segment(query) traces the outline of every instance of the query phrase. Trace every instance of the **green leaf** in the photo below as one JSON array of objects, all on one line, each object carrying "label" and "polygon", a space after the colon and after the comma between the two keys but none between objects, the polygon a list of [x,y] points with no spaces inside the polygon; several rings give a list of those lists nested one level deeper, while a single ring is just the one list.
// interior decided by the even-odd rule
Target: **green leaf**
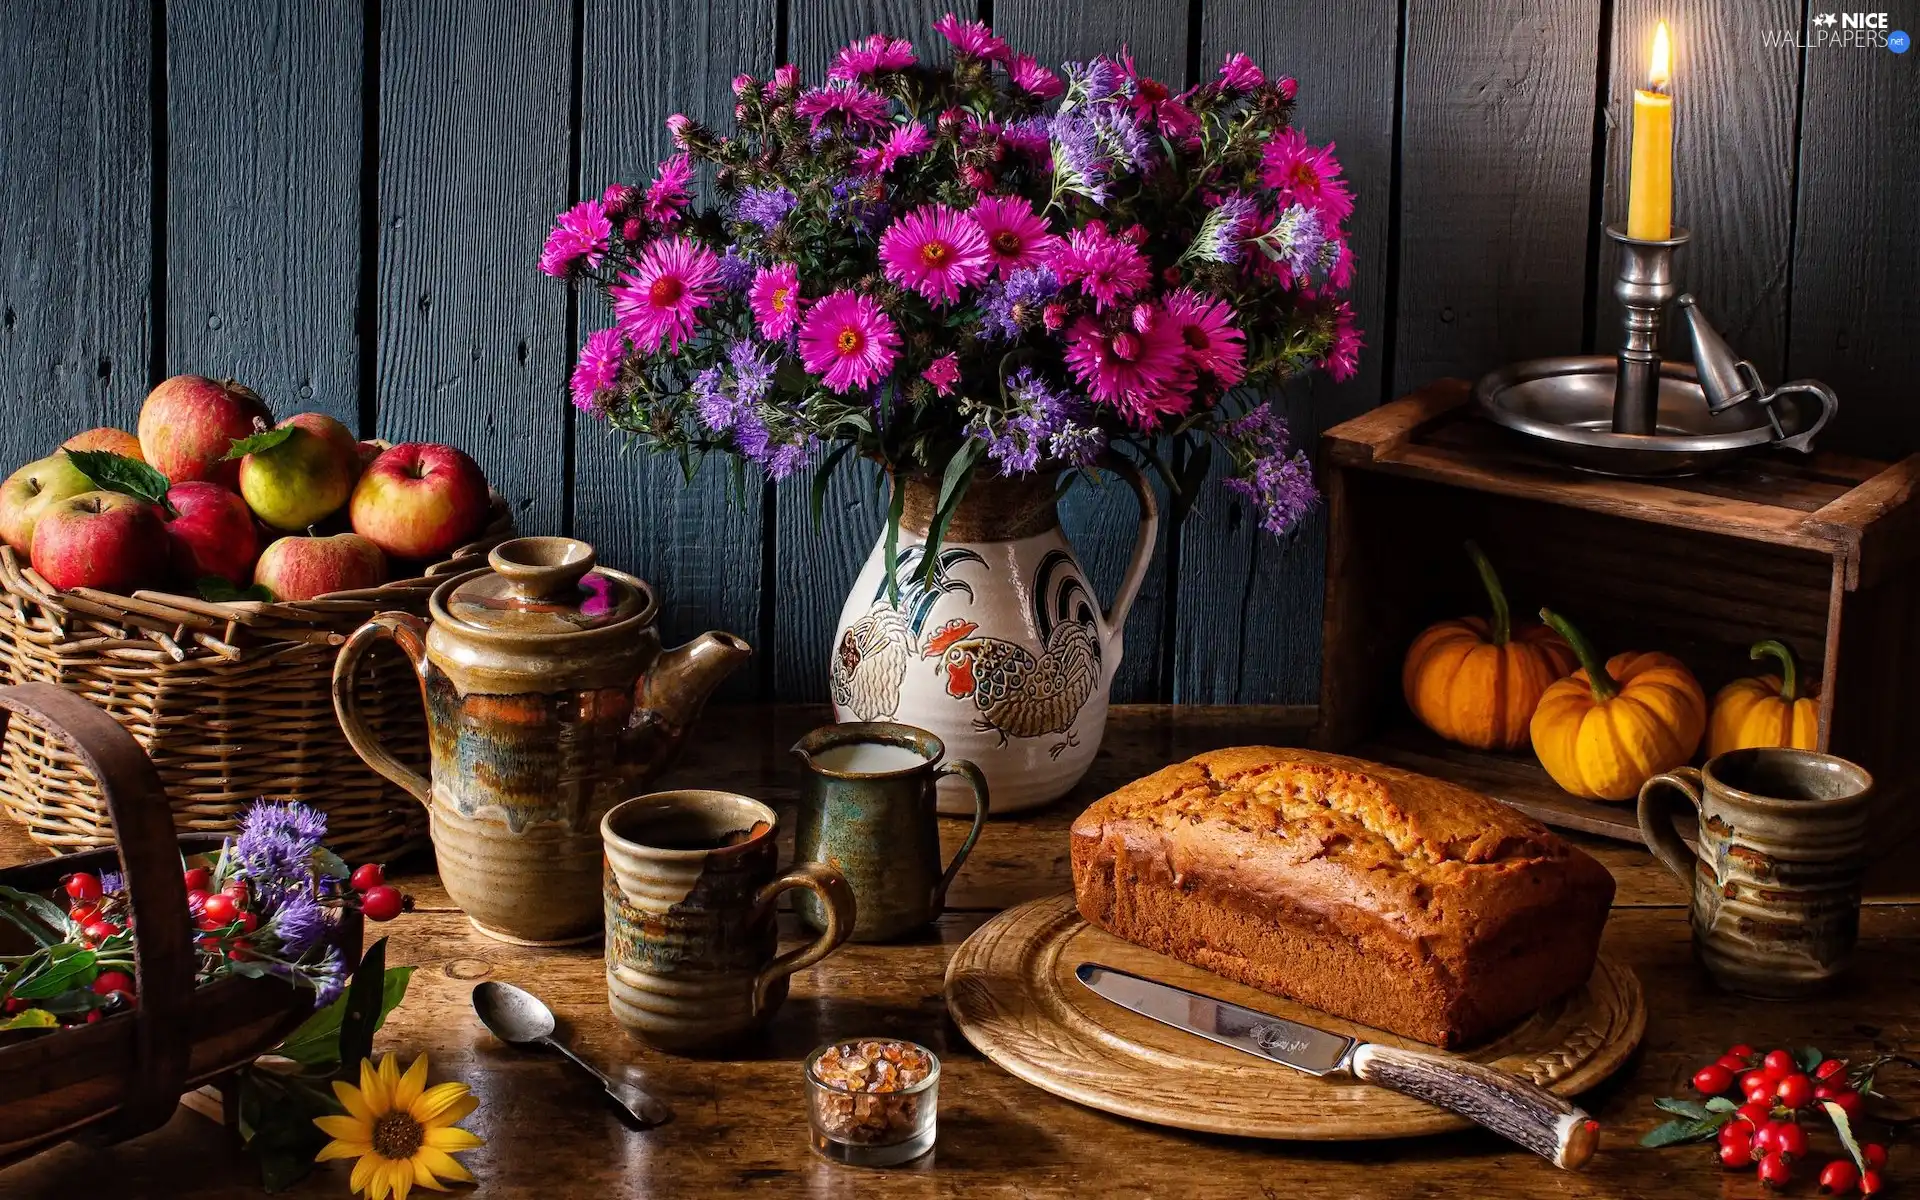
[{"label": "green leaf", "polygon": [[0,1032],[34,1029],[50,1029],[58,1027],[58,1022],[54,1014],[44,1008],[36,1007],[27,1009],[0,1021]]},{"label": "green leaf", "polygon": [[883,561],[889,605],[897,609],[899,602],[899,583],[897,576],[900,523],[903,512],[905,488],[904,482],[896,478],[893,483],[887,516]]},{"label": "green leaf", "polygon": [[954,515],[969,486],[975,466],[985,451],[986,443],[978,439],[970,438],[950,457],[944,473],[934,516],[927,535],[924,559],[925,580],[930,583],[937,572],[939,552]]},{"label": "green leaf", "polygon": [[263,452],[274,448],[290,439],[299,430],[297,426],[285,425],[280,427],[259,432],[245,438],[232,440],[229,450],[223,456],[224,460],[238,460],[250,454]]},{"label": "green leaf", "polygon": [[91,983],[95,974],[96,953],[90,950],[79,950],[74,953],[52,960],[46,969],[25,982],[15,986],[12,993],[15,999],[40,999],[54,997],[75,987],[83,987]]},{"label": "green leaf", "polygon": [[1702,1104],[1689,1100],[1668,1097],[1655,1100],[1655,1107],[1662,1111],[1684,1117],[1694,1121],[1706,1120],[1709,1112]]},{"label": "green leaf", "polygon": [[340,880],[348,880],[351,876],[351,870],[346,862],[330,850],[320,847],[313,851],[309,863],[317,874]]},{"label": "green leaf", "polygon": [[[330,1069],[340,1064],[339,1036],[348,998],[343,996],[316,1012],[287,1038],[274,1052],[306,1067],[324,1067]],[[383,1026],[386,1018],[404,999],[414,967],[405,966],[386,969],[382,992],[381,1009],[374,1027],[376,1031]]]},{"label": "green leaf", "polygon": [[854,442],[844,442],[831,452],[815,471],[811,486],[810,513],[813,528],[818,529],[822,522],[826,495],[833,472],[843,458],[854,449]]},{"label": "green leaf", "polygon": [[339,1063],[342,1072],[357,1076],[359,1064],[371,1055],[373,1036],[380,1022],[385,979],[385,956],[387,939],[382,937],[368,949],[344,997],[345,1007],[341,1020],[339,1043]]},{"label": "green leaf", "polygon": [[49,947],[63,942],[68,921],[66,917],[55,904],[44,897],[7,886],[0,885],[0,911],[0,915],[26,933],[41,947]]},{"label": "green leaf", "polygon": [[1736,1112],[1738,1107],[1732,1100],[1724,1096],[1715,1096],[1705,1101],[1705,1108],[1710,1112],[1719,1113]]},{"label": "green leaf", "polygon": [[1831,1101],[1823,1101],[1822,1106],[1835,1127],[1837,1136],[1860,1171],[1864,1172],[1870,1168],[1851,1129],[1850,1120],[1844,1108],[1838,1104]]},{"label": "green leaf", "polygon": [[243,589],[236,587],[231,581],[219,576],[208,575],[199,577],[195,586],[200,597],[210,602],[257,601],[272,603],[272,593],[263,585],[255,584]]},{"label": "green leaf", "polygon": [[79,1016],[105,1005],[108,998],[96,994],[85,988],[77,988],[41,1000],[39,1006],[58,1016]]},{"label": "green leaf", "polygon": [[1795,1051],[1793,1055],[1797,1064],[1803,1072],[1811,1075],[1826,1058],[1818,1048],[1810,1046],[1803,1046]]},{"label": "green leaf", "polygon": [[1643,1147],[1654,1148],[1705,1140],[1715,1135],[1724,1122],[1718,1119],[1707,1121],[1670,1120],[1656,1127],[1643,1136],[1640,1143]]},{"label": "green leaf", "polygon": [[66,454],[75,467],[98,489],[128,494],[146,502],[159,505],[171,515],[173,511],[167,500],[169,484],[166,476],[141,460],[104,451],[68,450]]}]

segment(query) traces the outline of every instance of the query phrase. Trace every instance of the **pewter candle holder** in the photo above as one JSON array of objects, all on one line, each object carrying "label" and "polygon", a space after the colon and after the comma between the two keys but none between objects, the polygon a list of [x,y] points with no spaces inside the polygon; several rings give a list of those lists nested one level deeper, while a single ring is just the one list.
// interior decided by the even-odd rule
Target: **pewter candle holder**
[{"label": "pewter candle holder", "polygon": [[1659,241],[1630,238],[1622,225],[1606,226],[1606,235],[1621,246],[1614,291],[1624,308],[1622,344],[1617,357],[1618,366],[1614,392],[1612,431],[1619,434],[1657,435],[1661,368],[1661,334],[1666,306],[1677,293],[1672,270],[1674,250],[1689,241],[1689,231],[1675,226],[1670,237]]}]

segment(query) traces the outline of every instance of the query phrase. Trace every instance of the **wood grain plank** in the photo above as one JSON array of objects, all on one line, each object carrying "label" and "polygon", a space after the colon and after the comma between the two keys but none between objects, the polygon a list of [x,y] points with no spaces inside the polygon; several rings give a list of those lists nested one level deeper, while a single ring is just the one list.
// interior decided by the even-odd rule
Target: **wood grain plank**
[{"label": "wood grain plank", "polygon": [[565,0],[526,4],[505,0],[423,0],[383,7],[381,24],[379,218],[378,433],[387,439],[448,442],[470,452],[510,504],[521,532],[558,532],[564,496],[567,337],[565,291],[534,269],[545,234],[569,196],[570,12]]},{"label": "wood grain plank", "polygon": [[[1758,30],[1793,28],[1803,5],[1790,0],[1614,0],[1607,96],[1603,221],[1624,223],[1634,89],[1643,86],[1655,23],[1665,18],[1675,39],[1674,221],[1690,230],[1692,239],[1676,258],[1676,277],[1738,353],[1751,360],[1769,383],[1781,380],[1786,348],[1786,288],[1792,224],[1793,126],[1798,87],[1798,56],[1790,49],[1764,49]],[[1612,353],[1620,343],[1621,310],[1612,293],[1617,248],[1605,241],[1597,245],[1595,353]],[[1690,360],[1692,351],[1676,329],[1666,342],[1671,357]]]},{"label": "wood grain plank", "polygon": [[[573,533],[596,545],[601,561],[635,572],[653,583],[662,600],[661,630],[670,645],[713,626],[757,640],[761,604],[762,524],[758,477],[751,473],[744,500],[733,498],[732,462],[718,454],[688,483],[675,457],[649,454],[643,445],[589,417],[576,417]],[[679,111],[718,129],[731,127],[730,79],[743,70],[765,78],[775,63],[773,8],[758,0],[700,3],[689,0],[589,0],[584,11],[580,194],[593,197],[615,180],[644,185],[659,161],[674,152],[663,122]],[[578,342],[612,320],[607,305],[589,288],[580,294]],[[753,696],[758,672],[748,667],[728,679],[723,695]]]},{"label": "wood grain plank", "polygon": [[[884,488],[877,487],[880,470],[871,462],[842,460],[827,489],[820,523],[812,521],[810,504],[811,472],[802,473],[776,489],[773,692],[778,700],[816,701],[825,699],[831,637],[853,583],[881,534],[888,500]],[[944,57],[947,45],[930,27],[947,10],[977,16],[973,4],[951,0],[802,0],[789,5],[789,58],[809,80],[821,80],[839,47],[877,31],[910,40],[924,58]]]},{"label": "wood grain plank", "polygon": [[[1153,0],[1000,0],[993,8],[995,28],[1017,51],[1034,54],[1045,64],[1083,60],[1129,48],[1138,69],[1178,90],[1185,82],[1188,32],[1185,7]],[[1165,699],[1172,693],[1173,679],[1163,677],[1164,639],[1174,592],[1168,546],[1173,531],[1163,519],[1153,560],[1124,629],[1124,656],[1111,685],[1111,699],[1115,704]],[[1093,586],[1102,597],[1112,597],[1122,579],[1137,536],[1138,512],[1126,487],[1112,484],[1093,487],[1078,482],[1061,503],[1062,524]],[[1163,515],[1169,510],[1166,490],[1155,483]]]},{"label": "wood grain plank", "polygon": [[[360,419],[356,309],[360,256],[362,8],[358,0],[284,0],[239,6],[214,0],[180,0],[167,6],[168,105],[167,371],[239,378],[264,396],[279,414],[319,410],[357,427]],[[252,70],[233,71],[234,62],[251,63]]]},{"label": "wood grain plank", "polygon": [[[1372,408],[1381,398],[1386,276],[1399,7],[1395,0],[1366,0],[1310,13],[1303,8],[1226,4],[1202,7],[1202,78],[1230,53],[1245,51],[1272,74],[1293,76],[1300,85],[1292,124],[1315,142],[1332,142],[1356,197],[1355,214],[1348,224],[1357,275],[1349,296],[1369,344],[1355,377],[1339,385],[1318,374],[1298,382],[1281,402],[1302,448],[1313,454],[1319,430]],[[1219,461],[1181,532],[1173,700],[1181,703],[1309,702],[1317,692],[1326,531],[1324,505],[1292,536],[1280,542],[1260,532],[1246,506],[1219,486],[1226,466]]]},{"label": "wood grain plank", "polygon": [[29,5],[11,6],[0,42],[0,210],[7,214],[0,224],[0,399],[7,417],[0,425],[0,465],[10,471],[21,462],[46,456],[68,435],[93,425],[115,422],[130,430],[148,386],[151,259],[150,5],[144,0],[102,0],[85,6]]},{"label": "wood grain plank", "polygon": [[1477,376],[1505,361],[1574,351],[1582,343],[1599,0],[1535,0],[1497,5],[1458,4],[1449,0],[1408,0],[1402,116],[1400,288],[1396,303],[1393,391],[1396,396],[1440,375]]},{"label": "wood grain plank", "polygon": [[[1824,47],[1806,50],[1798,172],[1799,188],[1786,375],[1821,378],[1836,390],[1842,406],[1822,444],[1885,459],[1920,449],[1920,415],[1913,402],[1913,381],[1920,372],[1920,286],[1920,236],[1915,233],[1915,214],[1920,212],[1920,120],[1920,76],[1913,51],[1898,56],[1884,49]],[[1916,32],[1909,8],[1907,33]]]}]

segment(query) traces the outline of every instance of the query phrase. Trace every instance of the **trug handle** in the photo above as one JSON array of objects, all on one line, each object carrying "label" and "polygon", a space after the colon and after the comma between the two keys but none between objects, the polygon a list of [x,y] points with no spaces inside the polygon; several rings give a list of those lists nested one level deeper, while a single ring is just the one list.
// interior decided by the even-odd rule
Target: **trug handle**
[{"label": "trug handle", "polygon": [[1357,1078],[1455,1113],[1497,1133],[1567,1170],[1583,1167],[1597,1148],[1599,1125],[1585,1111],[1522,1078],[1473,1062],[1379,1044],[1360,1044],[1351,1054],[1351,1069]]}]

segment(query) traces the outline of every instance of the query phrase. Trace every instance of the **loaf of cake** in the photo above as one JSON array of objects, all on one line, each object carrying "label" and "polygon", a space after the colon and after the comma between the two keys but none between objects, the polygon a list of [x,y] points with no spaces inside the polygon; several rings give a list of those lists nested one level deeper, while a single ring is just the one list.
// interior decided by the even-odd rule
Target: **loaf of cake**
[{"label": "loaf of cake", "polygon": [[1136,781],[1093,803],[1072,825],[1071,861],[1079,912],[1090,922],[1122,938],[1243,983],[1406,1038],[1448,1047],[1471,1045],[1585,983],[1593,966],[1615,887],[1609,871],[1587,855],[1501,803],[1438,780],[1348,757],[1273,747],[1241,747],[1205,753]]}]

